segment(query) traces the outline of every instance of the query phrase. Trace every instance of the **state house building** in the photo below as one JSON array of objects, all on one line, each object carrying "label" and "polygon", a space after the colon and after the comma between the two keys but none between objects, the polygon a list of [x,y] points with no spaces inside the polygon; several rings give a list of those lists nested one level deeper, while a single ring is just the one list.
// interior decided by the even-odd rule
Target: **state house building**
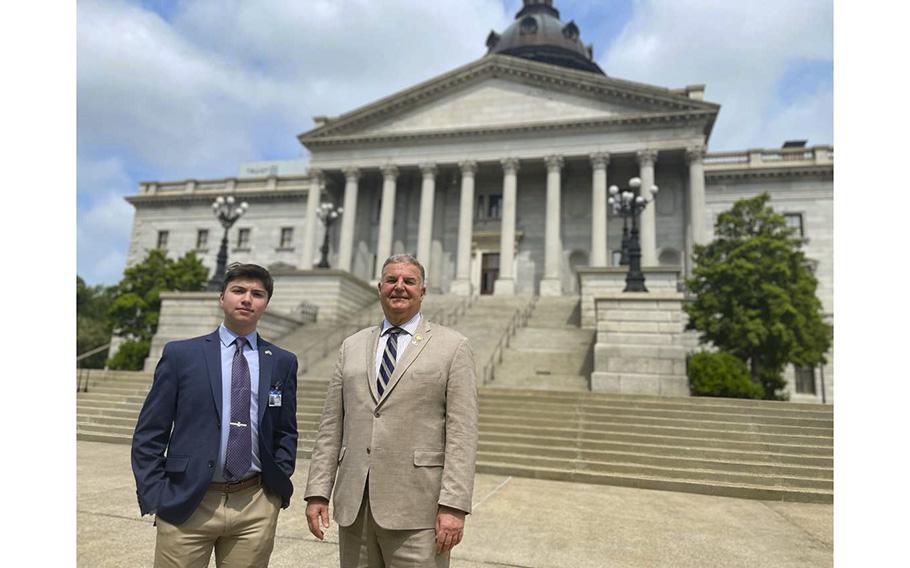
[{"label": "state house building", "polygon": [[[367,282],[377,280],[383,259],[395,252],[413,252],[427,267],[428,289],[439,294],[579,295],[578,267],[607,267],[619,265],[623,222],[608,206],[608,186],[628,187],[629,178],[640,177],[645,197],[653,200],[640,219],[643,266],[677,269],[680,281],[691,272],[692,246],[710,241],[716,216],[739,199],[769,192],[772,206],[806,239],[805,249],[819,280],[818,294],[829,317],[833,320],[833,148],[790,141],[778,148],[720,152],[706,151],[721,105],[704,100],[705,86],[661,87],[615,78],[596,64],[574,21],[564,22],[551,0],[525,0],[513,23],[501,33],[489,32],[485,57],[341,115],[314,117],[314,128],[297,136],[310,159],[245,165],[237,178],[143,182],[137,195],[127,198],[136,210],[127,264],[139,262],[150,248],[162,248],[175,257],[194,249],[209,269],[213,269],[223,231],[210,210],[215,196],[232,195],[251,206],[230,231],[229,260],[305,270],[316,264],[325,232],[315,210],[326,200],[344,209],[329,235],[331,265]],[[818,388],[805,382],[793,393],[814,401]],[[829,403],[832,367],[826,366]]]}]

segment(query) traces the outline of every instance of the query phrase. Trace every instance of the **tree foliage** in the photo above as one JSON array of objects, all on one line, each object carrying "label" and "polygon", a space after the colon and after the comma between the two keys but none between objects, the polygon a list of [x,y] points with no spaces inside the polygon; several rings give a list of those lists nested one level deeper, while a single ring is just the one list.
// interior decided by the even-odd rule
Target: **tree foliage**
[{"label": "tree foliage", "polygon": [[705,396],[739,398],[760,399],[764,397],[764,388],[752,381],[748,369],[743,361],[732,355],[722,352],[699,352],[688,357],[687,368],[691,392],[694,396]]},{"label": "tree foliage", "polygon": [[[115,286],[114,299],[109,310],[114,333],[145,346],[145,356],[148,352],[150,341],[157,329],[161,303],[160,294],[166,291],[199,291],[204,289],[208,272],[192,251],[177,260],[169,259],[161,249],[152,249],[142,262],[126,269],[122,280]],[[131,345],[127,348],[137,352],[138,347]],[[139,357],[133,353],[132,358]]]},{"label": "tree foliage", "polygon": [[813,366],[825,363],[824,353],[831,347],[832,327],[824,321],[821,303],[816,294],[817,282],[801,249],[802,242],[786,224],[785,219],[770,207],[768,193],[736,202],[732,209],[719,215],[715,227],[715,241],[694,247],[693,275],[686,284],[697,298],[685,308],[689,316],[688,329],[699,330],[701,343],[708,342],[748,364],[752,379],[763,386],[765,399],[781,398],[779,391],[786,384],[781,375],[786,364]]},{"label": "tree foliage", "polygon": [[[100,286],[88,286],[83,279],[77,276],[77,322],[77,354],[82,354],[108,343],[111,337],[112,326],[107,314],[113,298],[113,287]],[[106,351],[89,357],[80,361],[79,366],[86,368],[102,368],[108,355]]]}]

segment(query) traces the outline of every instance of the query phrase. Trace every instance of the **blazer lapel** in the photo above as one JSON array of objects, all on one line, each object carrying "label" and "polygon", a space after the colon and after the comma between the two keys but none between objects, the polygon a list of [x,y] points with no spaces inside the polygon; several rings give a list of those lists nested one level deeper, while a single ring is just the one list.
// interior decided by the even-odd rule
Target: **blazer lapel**
[{"label": "blazer lapel", "polygon": [[270,348],[271,344],[264,340],[261,335],[258,337],[259,371],[258,406],[258,419],[261,424],[268,401],[268,396],[271,386],[270,379],[272,375],[273,363],[273,356]]},{"label": "blazer lapel", "polygon": [[380,403],[386,399],[399,381],[402,375],[418,356],[429,341],[431,336],[431,327],[425,318],[421,318],[420,324],[398,363],[380,400]]},{"label": "blazer lapel", "polygon": [[378,403],[379,397],[376,385],[376,354],[382,325],[374,327],[367,345],[366,360],[366,383],[373,399],[374,403]]},{"label": "blazer lapel", "polygon": [[221,340],[218,330],[205,337],[203,345],[204,356],[218,420],[220,424],[222,413],[222,379],[220,349]]}]

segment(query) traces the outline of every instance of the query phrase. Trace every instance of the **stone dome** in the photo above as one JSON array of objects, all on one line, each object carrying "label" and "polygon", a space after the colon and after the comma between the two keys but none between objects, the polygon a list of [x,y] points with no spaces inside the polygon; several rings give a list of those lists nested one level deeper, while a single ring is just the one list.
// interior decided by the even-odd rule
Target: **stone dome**
[{"label": "stone dome", "polygon": [[591,45],[586,46],[581,42],[579,27],[572,21],[564,24],[559,18],[559,12],[553,6],[553,0],[524,0],[523,8],[516,14],[516,19],[501,35],[492,30],[487,39],[488,54],[503,54],[521,58],[606,75],[593,60],[593,49]]}]

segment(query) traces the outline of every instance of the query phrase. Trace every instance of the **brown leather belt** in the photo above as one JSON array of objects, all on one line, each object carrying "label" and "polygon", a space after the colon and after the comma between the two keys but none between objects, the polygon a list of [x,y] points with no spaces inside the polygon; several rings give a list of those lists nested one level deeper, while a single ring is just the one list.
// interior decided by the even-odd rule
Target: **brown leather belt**
[{"label": "brown leather belt", "polygon": [[214,491],[226,493],[231,493],[239,491],[259,485],[261,481],[261,474],[257,474],[252,477],[238,482],[210,482],[208,490],[210,491]]}]

